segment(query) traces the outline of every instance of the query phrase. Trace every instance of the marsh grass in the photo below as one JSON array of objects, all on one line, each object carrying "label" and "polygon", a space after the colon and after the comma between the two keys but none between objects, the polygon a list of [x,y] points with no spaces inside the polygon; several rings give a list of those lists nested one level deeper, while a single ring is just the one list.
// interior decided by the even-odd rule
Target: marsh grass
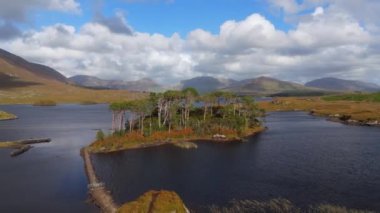
[{"label": "marsh grass", "polygon": [[330,96],[326,96],[322,98],[323,100],[328,101],[351,101],[364,102],[362,101],[369,102],[379,102],[380,104],[380,91],[379,93],[375,93],[365,94],[361,93],[347,94]]},{"label": "marsh grass", "polygon": [[286,199],[279,198],[267,201],[245,200],[236,201],[232,201],[227,207],[221,207],[213,205],[207,210],[212,213],[249,213],[253,212],[258,213],[376,213],[372,211],[351,209],[344,207],[327,204],[322,204],[314,206],[310,206],[303,209],[296,206],[293,203]]},{"label": "marsh grass", "polygon": [[309,97],[301,98],[296,98],[277,98],[272,101],[260,102],[258,107],[268,112],[279,111],[295,111],[295,110],[312,112],[316,115],[325,116],[338,115],[348,117],[355,120],[364,122],[377,120],[380,121],[380,102],[356,101],[344,101],[340,100],[332,101],[333,100],[328,101],[324,100],[326,97],[318,98],[307,98]]}]

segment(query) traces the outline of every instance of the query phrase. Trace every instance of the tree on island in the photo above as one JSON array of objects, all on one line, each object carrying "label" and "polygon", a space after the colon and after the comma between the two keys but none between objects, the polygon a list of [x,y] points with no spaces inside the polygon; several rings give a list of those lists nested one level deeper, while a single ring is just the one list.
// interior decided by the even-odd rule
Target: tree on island
[{"label": "tree on island", "polygon": [[112,111],[112,131],[123,134],[126,129],[126,122],[128,122],[129,134],[135,131],[148,136],[158,131],[166,131],[170,133],[173,130],[179,130],[190,129],[199,135],[209,135],[217,132],[222,133],[222,130],[229,131],[234,131],[239,134],[255,126],[261,125],[257,118],[260,113],[253,98],[248,96],[239,97],[233,93],[221,91],[214,92],[200,96],[196,89],[192,88],[187,88],[181,91],[171,90],[161,93],[151,93],[148,99],[111,103],[110,108]]}]

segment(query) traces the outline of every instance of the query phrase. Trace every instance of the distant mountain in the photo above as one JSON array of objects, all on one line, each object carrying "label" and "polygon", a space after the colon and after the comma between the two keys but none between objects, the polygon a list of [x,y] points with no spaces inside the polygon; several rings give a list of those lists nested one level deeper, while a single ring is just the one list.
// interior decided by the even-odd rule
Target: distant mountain
[{"label": "distant mountain", "polygon": [[69,78],[70,82],[71,82],[77,85],[85,87],[103,89],[121,89],[133,91],[158,91],[162,89],[161,85],[158,84],[151,79],[147,78],[144,78],[136,81],[132,81],[110,80],[104,80],[93,76],[85,75],[78,75]]},{"label": "distant mountain", "polygon": [[65,83],[68,83],[68,79],[63,75],[57,71],[51,68],[44,65],[29,62],[22,58],[13,54],[2,49],[0,49],[0,58],[10,64],[23,69],[40,77],[46,79],[53,80]]},{"label": "distant mountain", "polygon": [[43,65],[32,63],[20,57],[1,49],[0,50],[0,103],[29,103],[27,104],[33,103],[39,100],[52,100],[57,102],[72,103],[79,103],[85,101],[101,102],[101,103],[136,97],[139,97],[141,94],[124,91],[106,90],[94,90],[71,85],[68,79],[57,71],[49,67]]},{"label": "distant mountain", "polygon": [[190,87],[192,87],[198,90],[198,92],[203,93],[211,92],[217,90],[222,89],[228,87],[237,82],[236,80],[230,79],[220,79],[212,77],[207,76],[203,76],[201,77],[197,77],[187,80],[183,80],[180,85],[180,89],[184,89]]},{"label": "distant mountain", "polygon": [[235,83],[231,86],[224,89],[225,90],[235,92],[241,94],[264,95],[317,95],[326,93],[327,91],[322,90],[318,89],[305,87],[305,86],[300,84],[284,81],[278,80],[273,78],[265,77],[257,77],[259,78],[249,79],[243,80]]},{"label": "distant mountain", "polygon": [[323,89],[339,91],[356,91],[371,92],[380,91],[380,86],[372,83],[359,81],[347,80],[340,79],[336,78],[322,78],[312,81],[311,81],[305,84],[305,86]]}]

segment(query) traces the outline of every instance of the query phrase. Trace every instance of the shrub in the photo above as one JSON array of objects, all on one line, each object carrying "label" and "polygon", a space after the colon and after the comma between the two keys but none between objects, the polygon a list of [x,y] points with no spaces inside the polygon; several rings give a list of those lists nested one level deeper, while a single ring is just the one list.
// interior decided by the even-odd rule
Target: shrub
[{"label": "shrub", "polygon": [[96,140],[101,141],[103,141],[105,137],[105,135],[103,131],[102,130],[98,130],[96,136]]},{"label": "shrub", "polygon": [[97,104],[97,102],[91,101],[84,101],[79,104],[84,105],[93,105]]}]

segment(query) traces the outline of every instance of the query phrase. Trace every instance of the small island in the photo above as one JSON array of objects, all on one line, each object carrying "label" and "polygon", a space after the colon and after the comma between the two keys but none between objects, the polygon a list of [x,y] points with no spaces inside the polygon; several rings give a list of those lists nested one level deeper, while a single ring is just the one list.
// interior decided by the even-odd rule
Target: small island
[{"label": "small island", "polygon": [[10,120],[17,119],[17,116],[13,114],[7,112],[1,111],[0,112],[0,121],[5,120]]},{"label": "small island", "polygon": [[261,122],[258,118],[264,114],[258,107],[254,100],[251,96],[245,96],[241,97],[229,92],[218,91],[200,96],[194,88],[188,88],[181,91],[167,91],[164,93],[151,93],[148,99],[111,103],[110,108],[112,111],[112,134],[106,136],[101,130],[97,134],[97,140],[89,146],[89,151],[93,153],[106,153],[129,149],[133,149],[172,144],[186,148],[192,148],[195,146],[187,142],[205,141],[209,141],[221,143],[236,142],[243,142],[245,137],[256,134],[265,130]]}]

